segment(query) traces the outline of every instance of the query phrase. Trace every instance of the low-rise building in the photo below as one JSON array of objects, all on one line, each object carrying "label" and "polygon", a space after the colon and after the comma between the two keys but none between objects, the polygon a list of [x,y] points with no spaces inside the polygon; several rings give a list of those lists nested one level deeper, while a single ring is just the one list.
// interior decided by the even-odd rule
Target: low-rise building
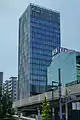
[{"label": "low-rise building", "polygon": [[70,82],[78,80],[79,82],[80,80],[80,52],[74,51],[76,50],[72,50],[65,48],[61,48],[59,49],[54,49],[56,50],[52,52],[53,57],[52,58],[52,62],[48,68],[47,76],[48,78],[48,83],[51,83],[51,81],[58,81],[58,70],[60,67],[61,71],[61,76],[62,84],[65,85],[66,83],[70,83]]}]

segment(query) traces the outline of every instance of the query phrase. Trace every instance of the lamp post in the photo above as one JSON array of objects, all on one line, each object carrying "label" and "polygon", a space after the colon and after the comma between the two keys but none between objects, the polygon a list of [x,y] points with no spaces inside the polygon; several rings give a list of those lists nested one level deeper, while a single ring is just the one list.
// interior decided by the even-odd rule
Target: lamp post
[{"label": "lamp post", "polygon": [[[61,85],[62,87],[61,80],[61,69],[59,67],[58,72],[58,76],[59,82],[52,81],[52,116],[52,120],[55,120],[54,113],[54,88],[53,90],[54,87],[58,87],[59,89],[59,110],[60,116],[60,120],[62,120],[62,101],[61,103],[62,98],[60,97],[62,97],[61,90]],[[54,83],[58,83],[58,85],[54,85]]]},{"label": "lamp post", "polygon": [[53,84],[55,83],[59,83],[58,82],[52,81],[52,120],[55,120],[55,117],[54,110],[55,112],[54,107],[54,87],[56,87],[58,86]]},{"label": "lamp post", "polygon": [[[74,95],[69,95],[71,94],[71,90],[66,88],[65,91],[65,97],[66,95],[65,100],[65,108],[66,116],[66,120],[68,120],[68,104],[71,100],[72,101],[76,100],[76,96]],[[68,99],[69,98],[71,99]]]},{"label": "lamp post", "polygon": [[61,91],[61,85],[62,87],[61,80],[61,71],[59,67],[58,72],[59,76],[58,74],[59,80],[59,86],[58,84],[59,88],[59,108],[60,120],[62,120],[62,109],[61,96],[62,96]]},{"label": "lamp post", "polygon": [[65,104],[66,116],[66,120],[68,120],[68,104],[67,103],[68,93],[66,88],[66,100]]}]

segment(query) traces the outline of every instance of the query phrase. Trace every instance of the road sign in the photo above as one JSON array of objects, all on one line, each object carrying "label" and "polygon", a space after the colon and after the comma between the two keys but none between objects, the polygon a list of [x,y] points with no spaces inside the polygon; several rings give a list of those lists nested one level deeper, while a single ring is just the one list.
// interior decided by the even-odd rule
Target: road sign
[{"label": "road sign", "polygon": [[71,99],[74,100],[76,100],[76,96],[75,95],[71,95]]},{"label": "road sign", "polygon": [[72,96],[68,96],[64,98],[62,98],[62,102],[67,102],[68,103],[72,101],[72,100],[76,100],[76,96],[74,95],[70,95]]}]

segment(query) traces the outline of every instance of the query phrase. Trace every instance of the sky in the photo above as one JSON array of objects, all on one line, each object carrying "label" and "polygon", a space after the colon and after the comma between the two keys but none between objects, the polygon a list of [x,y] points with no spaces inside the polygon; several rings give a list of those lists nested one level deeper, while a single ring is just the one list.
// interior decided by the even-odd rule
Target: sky
[{"label": "sky", "polygon": [[52,10],[56,10],[60,12],[61,24],[61,38],[62,46],[65,47],[73,49],[78,50],[80,51],[80,0],[0,0],[0,71],[3,71],[4,73],[4,80],[5,80],[12,76],[17,76],[18,66],[18,31],[18,22],[19,18],[24,11],[27,7],[29,3],[33,3],[38,4],[44,7],[54,9]]}]

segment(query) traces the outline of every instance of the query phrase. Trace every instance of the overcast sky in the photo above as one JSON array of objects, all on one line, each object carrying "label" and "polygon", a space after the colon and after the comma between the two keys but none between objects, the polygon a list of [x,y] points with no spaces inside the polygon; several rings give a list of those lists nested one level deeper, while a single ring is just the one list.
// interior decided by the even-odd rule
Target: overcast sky
[{"label": "overcast sky", "polygon": [[61,17],[61,36],[62,46],[78,50],[80,50],[80,0],[0,0],[0,71],[3,71],[4,73],[4,80],[9,78],[11,76],[17,76],[17,60],[18,40],[18,20],[20,16],[24,11],[30,2],[38,4],[47,8],[50,8],[54,10],[60,11]]}]

